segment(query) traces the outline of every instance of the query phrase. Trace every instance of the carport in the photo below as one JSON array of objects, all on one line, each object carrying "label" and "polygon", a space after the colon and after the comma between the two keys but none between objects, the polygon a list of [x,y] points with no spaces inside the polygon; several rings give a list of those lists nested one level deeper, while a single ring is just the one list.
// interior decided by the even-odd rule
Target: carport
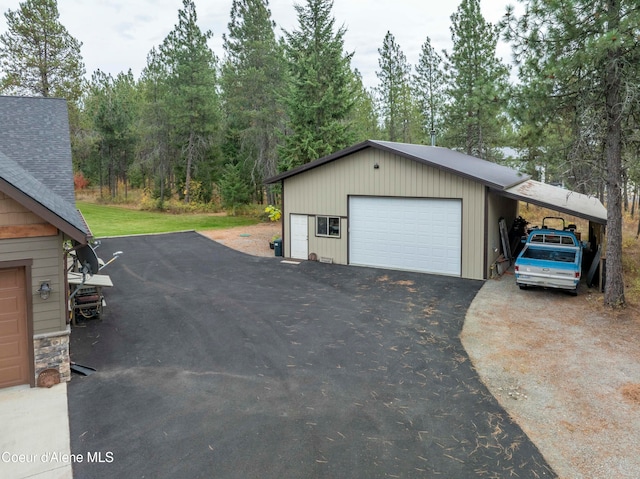
[{"label": "carport", "polygon": [[589,221],[588,237],[582,239],[591,242],[591,249],[595,255],[592,261],[599,262],[599,288],[602,289],[603,283],[603,265],[605,261],[604,249],[605,245],[605,228],[607,220],[607,210],[597,198],[579,193],[556,186],[529,179],[505,190],[495,191],[496,194],[523,202],[532,204],[584,219]]}]

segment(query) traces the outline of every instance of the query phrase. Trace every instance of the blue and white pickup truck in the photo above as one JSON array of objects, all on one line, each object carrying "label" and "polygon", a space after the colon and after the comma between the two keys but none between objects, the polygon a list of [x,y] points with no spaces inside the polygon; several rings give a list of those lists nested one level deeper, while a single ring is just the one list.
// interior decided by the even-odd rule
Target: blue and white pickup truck
[{"label": "blue and white pickup truck", "polygon": [[563,289],[568,290],[572,295],[577,295],[577,289],[581,279],[582,249],[582,244],[572,231],[542,228],[532,230],[527,237],[525,245],[515,261],[515,270],[516,284],[522,289],[532,286]]}]

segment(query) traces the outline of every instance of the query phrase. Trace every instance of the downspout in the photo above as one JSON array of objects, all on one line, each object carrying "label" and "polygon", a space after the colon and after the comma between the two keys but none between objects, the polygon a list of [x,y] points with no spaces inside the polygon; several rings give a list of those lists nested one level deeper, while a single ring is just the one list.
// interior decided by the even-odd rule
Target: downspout
[{"label": "downspout", "polygon": [[287,245],[285,238],[285,197],[284,178],[281,181],[281,206],[282,210],[281,223],[281,230],[282,248],[282,252],[284,258],[285,256],[285,252]]},{"label": "downspout", "polygon": [[488,234],[489,199],[489,188],[485,186],[484,193],[484,212],[483,243],[483,280],[492,279],[488,275],[488,266],[489,264],[488,259],[489,253],[490,255],[488,244],[489,239]]}]

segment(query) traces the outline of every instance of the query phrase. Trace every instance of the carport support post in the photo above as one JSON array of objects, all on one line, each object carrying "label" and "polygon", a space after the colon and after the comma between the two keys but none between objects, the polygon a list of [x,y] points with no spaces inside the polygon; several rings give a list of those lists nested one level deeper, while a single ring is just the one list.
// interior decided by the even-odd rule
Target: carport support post
[{"label": "carport support post", "polygon": [[601,251],[599,265],[599,274],[598,283],[599,291],[603,293],[604,287],[603,281],[604,277],[603,270],[603,266],[605,262],[606,254],[606,243],[605,228],[602,224],[596,223],[592,224],[590,220],[589,225],[589,231],[593,228],[594,236],[597,240],[599,245],[601,245]]}]

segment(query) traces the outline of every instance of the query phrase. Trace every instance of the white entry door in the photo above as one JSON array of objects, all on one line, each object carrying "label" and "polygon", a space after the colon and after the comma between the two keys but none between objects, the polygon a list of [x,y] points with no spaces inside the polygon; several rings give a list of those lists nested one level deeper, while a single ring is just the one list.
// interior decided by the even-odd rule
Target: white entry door
[{"label": "white entry door", "polygon": [[291,257],[295,259],[308,259],[308,215],[303,215],[291,214],[290,217],[291,241]]},{"label": "white entry door", "polygon": [[394,198],[380,197],[352,197],[349,201],[349,260],[351,264],[461,276],[461,199]]}]

